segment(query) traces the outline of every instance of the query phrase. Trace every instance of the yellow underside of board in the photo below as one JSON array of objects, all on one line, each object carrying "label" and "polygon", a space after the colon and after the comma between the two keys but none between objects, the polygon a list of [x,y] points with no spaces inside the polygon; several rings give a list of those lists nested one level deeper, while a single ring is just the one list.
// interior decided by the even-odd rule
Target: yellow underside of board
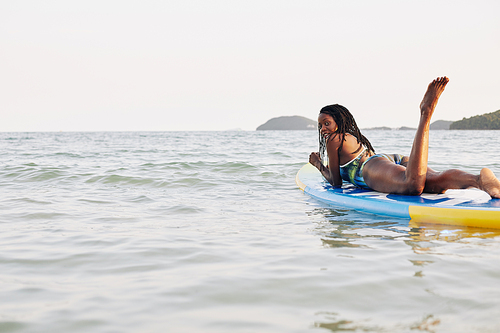
[{"label": "yellow underside of board", "polygon": [[490,228],[500,229],[500,220],[498,211],[482,210],[455,209],[435,207],[415,206],[409,206],[409,213],[412,220],[416,222],[431,223],[454,225],[460,225],[473,227]]},{"label": "yellow underside of board", "polygon": [[299,173],[297,173],[295,180],[298,187],[303,191],[305,190],[306,186],[303,182],[300,181],[299,177]]}]

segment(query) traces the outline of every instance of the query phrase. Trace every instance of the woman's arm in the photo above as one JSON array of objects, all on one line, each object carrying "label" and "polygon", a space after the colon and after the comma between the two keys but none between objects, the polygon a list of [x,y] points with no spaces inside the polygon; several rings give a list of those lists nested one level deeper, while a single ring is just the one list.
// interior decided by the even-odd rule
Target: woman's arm
[{"label": "woman's arm", "polygon": [[327,144],[327,151],[329,162],[330,178],[326,178],[333,187],[341,187],[343,182],[340,174],[340,170],[339,151],[341,140],[341,135],[336,135],[328,139]]},{"label": "woman's arm", "polygon": [[338,140],[335,139],[337,138],[333,138],[327,142],[327,151],[329,159],[329,166],[327,167],[322,164],[319,154],[315,152],[310,154],[309,161],[312,164],[318,169],[326,180],[334,187],[342,187],[342,180],[340,176],[339,163],[338,149],[340,145]]}]

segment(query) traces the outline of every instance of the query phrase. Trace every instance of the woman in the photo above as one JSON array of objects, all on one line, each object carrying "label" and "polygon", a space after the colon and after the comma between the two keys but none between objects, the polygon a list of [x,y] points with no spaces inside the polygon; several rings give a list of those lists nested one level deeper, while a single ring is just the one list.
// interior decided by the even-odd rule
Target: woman
[{"label": "woman", "polygon": [[[342,180],[350,182],[357,186],[381,192],[409,195],[419,195],[423,193],[442,193],[449,189],[478,188],[486,192],[493,198],[500,198],[500,182],[489,168],[483,168],[478,176],[462,171],[454,169],[441,172],[436,172],[427,167],[430,122],[439,98],[449,81],[448,77],[441,77],[431,82],[420,105],[421,114],[419,124],[414,139],[411,152],[409,157],[401,155],[376,154],[370,142],[361,134],[351,113],[344,107],[337,104],[324,107],[320,112],[318,119],[318,127],[320,135],[320,152],[312,152],[308,161],[315,166],[332,186],[337,187],[342,186]],[[328,157],[328,167],[322,163],[322,156],[326,150]]]}]

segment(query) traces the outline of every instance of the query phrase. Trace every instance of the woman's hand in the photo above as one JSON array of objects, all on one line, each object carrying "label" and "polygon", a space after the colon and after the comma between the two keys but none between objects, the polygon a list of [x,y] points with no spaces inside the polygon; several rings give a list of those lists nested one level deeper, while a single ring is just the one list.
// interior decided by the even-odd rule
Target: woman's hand
[{"label": "woman's hand", "polygon": [[309,157],[309,163],[310,163],[316,167],[317,169],[321,171],[321,167],[322,165],[320,155],[318,152],[312,152]]}]

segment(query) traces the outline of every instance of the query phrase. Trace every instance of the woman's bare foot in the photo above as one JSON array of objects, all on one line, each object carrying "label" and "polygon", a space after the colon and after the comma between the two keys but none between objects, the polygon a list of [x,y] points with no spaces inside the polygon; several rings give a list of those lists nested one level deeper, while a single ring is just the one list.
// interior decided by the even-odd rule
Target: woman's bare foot
[{"label": "woman's bare foot", "polygon": [[483,168],[480,173],[479,181],[480,189],[486,192],[493,198],[495,198],[500,199],[500,179],[499,181],[491,170],[487,168]]},{"label": "woman's bare foot", "polygon": [[441,94],[444,90],[449,80],[447,77],[441,77],[434,80],[430,83],[426,92],[420,105],[421,113],[422,116],[426,116],[430,120],[436,106],[439,98]]}]

